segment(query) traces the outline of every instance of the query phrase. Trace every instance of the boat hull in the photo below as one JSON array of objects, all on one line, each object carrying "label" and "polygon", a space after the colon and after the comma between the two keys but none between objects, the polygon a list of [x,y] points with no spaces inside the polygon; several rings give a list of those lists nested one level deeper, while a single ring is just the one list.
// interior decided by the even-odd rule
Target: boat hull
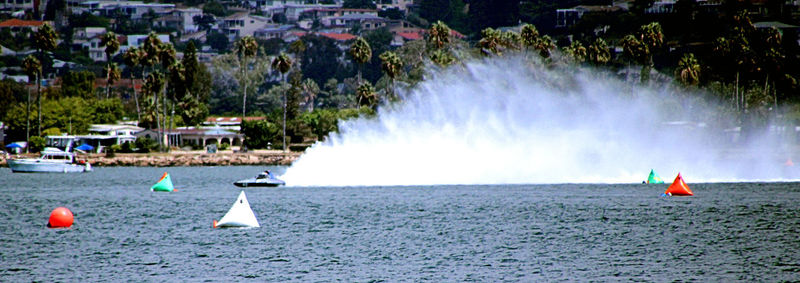
[{"label": "boat hull", "polygon": [[284,181],[277,179],[262,179],[250,178],[252,179],[247,179],[234,182],[234,185],[240,187],[276,187],[281,185],[285,185]]},{"label": "boat hull", "polygon": [[83,165],[58,162],[48,162],[37,159],[9,159],[7,162],[13,173],[77,173],[91,171],[91,167],[87,164]]}]

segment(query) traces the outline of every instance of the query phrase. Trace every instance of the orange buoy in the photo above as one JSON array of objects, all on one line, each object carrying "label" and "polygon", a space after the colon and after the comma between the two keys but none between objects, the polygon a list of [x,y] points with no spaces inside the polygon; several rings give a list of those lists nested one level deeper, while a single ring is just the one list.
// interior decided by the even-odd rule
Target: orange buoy
[{"label": "orange buoy", "polygon": [[675,196],[693,196],[693,192],[691,191],[689,187],[684,181],[680,173],[679,172],[674,181],[668,188],[664,193]]},{"label": "orange buoy", "polygon": [[217,220],[213,220],[212,225],[213,228],[217,228]]},{"label": "orange buoy", "polygon": [[71,211],[65,207],[58,207],[52,211],[50,215],[49,221],[47,226],[50,228],[65,228],[70,227],[73,223],[74,219],[73,215]]}]

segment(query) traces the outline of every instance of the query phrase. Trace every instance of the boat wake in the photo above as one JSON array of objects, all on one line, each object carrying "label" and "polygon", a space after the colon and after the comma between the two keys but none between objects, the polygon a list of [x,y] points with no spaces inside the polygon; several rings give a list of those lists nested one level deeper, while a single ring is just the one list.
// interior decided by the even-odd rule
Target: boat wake
[{"label": "boat wake", "polygon": [[546,69],[511,58],[471,62],[433,75],[406,95],[403,103],[381,108],[376,118],[351,120],[340,123],[340,132],[309,148],[281,177],[289,186],[368,186],[468,184],[613,183],[637,183],[647,178],[647,173],[653,168],[670,181],[680,171],[688,182],[721,181],[737,181],[757,179],[786,180],[789,168],[782,165],[786,158],[782,152],[768,150],[767,140],[750,141],[749,146],[731,146],[732,135],[724,133],[725,123],[711,106],[703,107],[698,95],[677,92],[671,87],[645,88],[590,69]]}]

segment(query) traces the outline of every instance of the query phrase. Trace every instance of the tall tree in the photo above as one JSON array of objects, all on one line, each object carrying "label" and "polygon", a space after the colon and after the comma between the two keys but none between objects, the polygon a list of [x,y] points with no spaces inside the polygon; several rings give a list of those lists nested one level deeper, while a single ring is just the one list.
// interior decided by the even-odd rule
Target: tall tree
[{"label": "tall tree", "polygon": [[663,45],[663,35],[661,27],[658,22],[653,22],[649,24],[641,26],[635,35],[628,35],[624,37],[622,42],[624,53],[642,65],[641,76],[641,80],[643,83],[649,81],[650,72],[653,66],[653,55],[655,51]]},{"label": "tall tree", "polygon": [[[31,39],[35,48],[37,49],[38,58],[40,62],[45,62],[44,58],[46,56],[45,52],[53,51],[57,45],[58,35],[49,24],[43,24],[36,32],[30,35],[33,37]],[[41,106],[41,89],[40,91],[41,84],[37,82],[37,91],[38,115],[38,135],[41,136],[41,115],[42,111]],[[41,73],[39,77],[41,78]]]},{"label": "tall tree", "polygon": [[[293,63],[290,57],[284,53],[282,53],[273,60],[271,65],[273,70],[276,70],[280,72],[283,78],[282,82],[285,86],[286,82],[286,74],[291,68]],[[283,151],[285,152],[287,148],[286,145],[286,126],[287,104],[287,100],[286,93],[284,90],[283,97]]]},{"label": "tall tree", "polygon": [[685,53],[682,57],[678,63],[678,67],[675,71],[675,75],[684,86],[694,86],[698,84],[700,79],[700,75],[701,67],[693,53]]},{"label": "tall tree", "polygon": [[247,84],[247,70],[249,67],[248,63],[248,59],[256,55],[258,49],[258,45],[254,37],[250,36],[245,36],[236,41],[235,46],[235,51],[241,60],[241,64],[240,68],[243,74],[245,81],[243,85],[242,121],[244,121],[246,113]]},{"label": "tall tree", "polygon": [[441,21],[436,21],[428,31],[428,35],[426,40],[429,49],[440,49],[447,48],[450,42],[450,38],[451,30],[446,24]]},{"label": "tall tree", "polygon": [[[176,51],[170,42],[164,42],[159,47],[159,51],[158,55],[161,66],[164,71],[168,74],[170,71],[170,69],[176,61]],[[164,134],[166,129],[171,129],[170,126],[172,125],[167,125],[167,111],[168,97],[167,92],[168,88],[163,88],[162,97],[163,112],[162,113],[162,137]],[[169,148],[168,140],[163,141],[163,150],[168,150]],[[170,84],[165,75],[164,79],[165,85]],[[174,115],[174,109],[172,112]]]},{"label": "tall tree", "polygon": [[478,43],[481,53],[486,56],[495,55],[502,55],[500,48],[501,34],[499,31],[492,28],[485,28],[481,33],[481,38]]},{"label": "tall tree", "polygon": [[586,61],[588,55],[587,50],[580,41],[575,40],[568,46],[564,48],[564,52],[567,56],[569,58],[574,62],[580,64]]},{"label": "tall tree", "polygon": [[134,82],[134,74],[135,69],[139,64],[140,59],[139,54],[139,50],[135,47],[131,47],[127,49],[123,55],[123,60],[124,64],[130,68],[130,75],[131,87],[133,91],[134,99],[136,107],[137,115],[137,121],[141,121],[141,111],[138,97],[136,89]]},{"label": "tall tree", "polygon": [[[115,33],[109,31],[101,37],[101,45],[105,47],[105,51],[107,63],[106,71],[106,78],[109,83],[113,80],[111,77],[113,68],[112,67],[112,58],[115,53],[119,50],[120,44]],[[106,98],[110,97],[110,83],[106,87]]]},{"label": "tall tree", "polygon": [[591,64],[595,66],[599,66],[604,65],[611,60],[611,56],[609,48],[606,42],[601,38],[597,38],[587,49],[587,61]]},{"label": "tall tree", "polygon": [[[29,55],[23,60],[22,65],[23,69],[29,77],[29,80],[33,79],[38,86],[39,83],[39,79],[41,75],[41,63],[35,56]],[[26,141],[30,141],[30,91],[27,91],[26,110]],[[26,149],[27,152],[27,146]]]},{"label": "tall tree", "polygon": [[402,73],[403,63],[397,55],[397,54],[391,51],[386,51],[379,56],[382,62],[381,64],[381,68],[385,75],[389,77],[391,81],[391,97],[395,99],[397,98],[395,91],[395,81],[397,77]]},{"label": "tall tree", "polygon": [[374,110],[377,106],[378,98],[375,90],[373,86],[368,82],[362,83],[364,84],[359,85],[356,91],[356,96],[358,101],[358,105],[363,107],[364,106],[372,108]]},{"label": "tall tree", "polygon": [[121,77],[121,72],[117,64],[116,63],[112,63],[107,66],[109,67],[104,67],[104,72],[106,75],[106,80],[107,78],[106,84],[107,94],[106,99],[110,98],[110,91],[109,91],[112,85],[118,81]]},{"label": "tall tree", "polygon": [[366,63],[370,61],[372,57],[372,50],[369,44],[364,38],[358,37],[352,44],[349,50],[349,54],[353,57],[354,61],[358,64],[359,68],[358,73],[358,81],[360,85],[362,78],[361,72],[361,67]]}]

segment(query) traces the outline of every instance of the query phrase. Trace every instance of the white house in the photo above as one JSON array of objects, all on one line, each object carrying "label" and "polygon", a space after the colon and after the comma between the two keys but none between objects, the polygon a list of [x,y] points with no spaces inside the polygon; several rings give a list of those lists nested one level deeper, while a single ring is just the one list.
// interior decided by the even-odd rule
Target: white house
[{"label": "white house", "polygon": [[237,38],[248,36],[253,36],[256,31],[267,27],[271,24],[271,19],[259,16],[250,15],[246,12],[241,12],[225,18],[220,26],[220,32],[227,36],[230,41],[233,41]]}]

